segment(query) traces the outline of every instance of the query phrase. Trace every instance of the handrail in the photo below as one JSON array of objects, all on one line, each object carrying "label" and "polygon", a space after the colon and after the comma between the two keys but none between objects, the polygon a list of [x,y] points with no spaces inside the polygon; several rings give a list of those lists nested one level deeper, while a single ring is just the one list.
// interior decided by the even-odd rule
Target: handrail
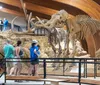
[{"label": "handrail", "polygon": [[[78,82],[79,84],[83,83],[81,82],[81,78],[83,75],[81,73],[81,65],[84,64],[84,78],[87,78],[87,64],[94,64],[94,78],[96,78],[97,74],[97,64],[100,64],[100,62],[97,60],[100,60],[100,58],[73,58],[75,59],[71,58],[39,58],[39,62],[43,62],[43,68],[44,68],[43,72],[44,78],[46,78],[48,74],[47,73],[47,63],[63,63],[63,67],[64,65],[64,63],[78,63],[79,68],[78,69]],[[4,59],[5,62],[30,62],[30,58],[26,58],[21,60],[23,61],[18,61],[18,59],[20,59],[21,58],[13,58],[16,59],[17,59],[16,61],[10,61],[9,59],[5,60],[7,59]],[[94,61],[89,61],[89,60],[93,60]],[[64,75],[65,74],[61,75],[64,76]],[[76,61],[71,61],[74,60]],[[62,68],[64,69],[64,67]],[[64,70],[62,71],[64,72]]]},{"label": "handrail", "polygon": [[[78,60],[82,59],[85,60],[83,59],[88,60],[100,60],[100,58],[38,58],[40,59],[53,60],[59,60],[57,59],[64,60],[62,59],[69,60]],[[27,59],[26,60],[31,58],[23,58],[24,60]],[[7,58],[5,59],[9,59],[11,58]],[[10,59],[14,59],[16,58],[12,58]],[[21,58],[17,58],[15,59],[19,59]]]},{"label": "handrail", "polygon": [[[5,72],[2,72],[0,75],[0,79],[2,76]],[[2,64],[3,60],[4,59],[0,59],[0,64]]]}]

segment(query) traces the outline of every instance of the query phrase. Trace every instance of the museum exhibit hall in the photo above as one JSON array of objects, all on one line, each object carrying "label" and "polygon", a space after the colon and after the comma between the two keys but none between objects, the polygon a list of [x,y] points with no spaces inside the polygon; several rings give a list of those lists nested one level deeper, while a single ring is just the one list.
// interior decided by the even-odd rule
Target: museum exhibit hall
[{"label": "museum exhibit hall", "polygon": [[100,85],[100,0],[0,0],[0,85]]}]

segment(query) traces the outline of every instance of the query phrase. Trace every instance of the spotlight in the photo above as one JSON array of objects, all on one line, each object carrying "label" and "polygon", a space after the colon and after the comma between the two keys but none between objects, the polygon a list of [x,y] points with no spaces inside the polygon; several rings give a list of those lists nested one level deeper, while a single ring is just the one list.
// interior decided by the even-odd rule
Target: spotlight
[{"label": "spotlight", "polygon": [[0,6],[0,10],[1,9],[4,7]]}]

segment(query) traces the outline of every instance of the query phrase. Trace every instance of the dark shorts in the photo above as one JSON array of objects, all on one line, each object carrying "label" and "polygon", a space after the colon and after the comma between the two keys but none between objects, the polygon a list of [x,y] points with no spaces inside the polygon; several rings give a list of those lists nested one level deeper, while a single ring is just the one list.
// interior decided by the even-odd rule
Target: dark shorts
[{"label": "dark shorts", "polygon": [[35,60],[31,60],[31,63],[32,65],[39,64],[39,59],[37,57]]}]

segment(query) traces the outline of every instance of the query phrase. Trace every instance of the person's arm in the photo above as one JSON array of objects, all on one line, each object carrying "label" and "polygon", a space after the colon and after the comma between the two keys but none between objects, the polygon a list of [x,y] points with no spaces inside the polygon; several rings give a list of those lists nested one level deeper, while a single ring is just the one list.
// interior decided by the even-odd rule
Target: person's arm
[{"label": "person's arm", "polygon": [[20,57],[19,55],[20,49],[18,46],[16,49],[16,55],[19,59]]},{"label": "person's arm", "polygon": [[38,56],[37,49],[34,49],[34,53]]}]

